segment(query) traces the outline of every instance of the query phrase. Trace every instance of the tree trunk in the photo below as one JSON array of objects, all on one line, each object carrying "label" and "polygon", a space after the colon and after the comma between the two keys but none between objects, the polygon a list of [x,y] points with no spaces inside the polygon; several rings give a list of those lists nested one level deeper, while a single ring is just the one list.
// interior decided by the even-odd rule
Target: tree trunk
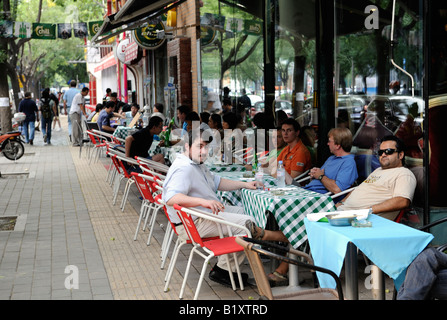
[{"label": "tree trunk", "polygon": [[[12,130],[11,115],[10,103],[9,98],[8,81],[6,72],[0,72],[0,122],[2,133],[5,133]],[[0,52],[7,52],[7,39],[0,39]],[[6,61],[0,61],[0,70],[7,70]]]}]

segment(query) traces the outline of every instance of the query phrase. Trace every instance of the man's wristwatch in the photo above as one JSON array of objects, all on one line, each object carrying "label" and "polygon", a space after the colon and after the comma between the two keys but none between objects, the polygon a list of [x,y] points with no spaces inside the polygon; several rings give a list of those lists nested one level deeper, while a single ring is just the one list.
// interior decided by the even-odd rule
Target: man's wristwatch
[{"label": "man's wristwatch", "polygon": [[322,175],[320,175],[317,179],[321,181],[323,179],[324,175],[323,173]]}]

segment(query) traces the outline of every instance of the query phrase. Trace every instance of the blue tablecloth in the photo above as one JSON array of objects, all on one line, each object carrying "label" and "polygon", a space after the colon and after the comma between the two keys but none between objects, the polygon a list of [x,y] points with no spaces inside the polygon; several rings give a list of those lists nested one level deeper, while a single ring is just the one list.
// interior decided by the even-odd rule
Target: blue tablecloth
[{"label": "blue tablecloth", "polygon": [[[405,277],[406,270],[409,265],[414,259],[433,239],[433,235],[383,218],[372,214],[369,219],[372,223],[372,227],[368,228],[355,228],[351,226],[332,226],[326,222],[312,222],[305,218],[305,225],[311,250],[315,265],[329,269],[339,275],[342,268],[346,252],[348,242],[352,242],[360,250],[377,266],[394,280],[396,288],[399,288]],[[324,274],[318,273],[318,277],[321,287],[330,288],[335,288],[335,281],[329,276]]]}]

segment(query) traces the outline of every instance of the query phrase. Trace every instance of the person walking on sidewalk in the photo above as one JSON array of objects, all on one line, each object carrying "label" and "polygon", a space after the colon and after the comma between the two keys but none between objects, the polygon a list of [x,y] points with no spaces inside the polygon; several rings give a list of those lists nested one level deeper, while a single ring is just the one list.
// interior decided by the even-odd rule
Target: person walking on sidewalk
[{"label": "person walking on sidewalk", "polygon": [[40,101],[41,123],[42,132],[43,136],[44,144],[47,145],[51,144],[51,130],[53,119],[54,114],[56,114],[57,110],[57,105],[54,100],[50,96],[50,88],[45,88],[42,93],[42,96]]},{"label": "person walking on sidewalk", "polygon": [[73,125],[72,130],[72,140],[73,146],[80,146],[82,141],[82,122],[81,124],[82,115],[87,118],[85,107],[85,101],[84,97],[89,93],[89,87],[84,87],[81,92],[75,95],[72,101],[69,116]]},{"label": "person walking on sidewalk", "polygon": [[25,99],[20,102],[19,107],[19,112],[23,112],[26,116],[26,117],[23,123],[23,131],[25,138],[25,142],[33,145],[34,136],[35,132],[35,121],[39,121],[39,112],[37,106],[35,102],[31,97],[31,92],[25,92]]},{"label": "person walking on sidewalk", "polygon": [[77,82],[73,79],[70,83],[70,89],[65,92],[63,96],[63,98],[64,114],[68,115],[68,131],[71,142],[72,127],[71,120],[69,115],[72,103],[74,96],[80,92],[76,87],[77,86]]}]

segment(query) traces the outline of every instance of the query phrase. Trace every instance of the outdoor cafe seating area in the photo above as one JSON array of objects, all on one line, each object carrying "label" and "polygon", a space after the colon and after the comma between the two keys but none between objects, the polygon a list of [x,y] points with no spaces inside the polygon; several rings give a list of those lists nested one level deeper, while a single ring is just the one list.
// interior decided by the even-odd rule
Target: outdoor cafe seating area
[{"label": "outdoor cafe seating area", "polygon": [[[265,188],[254,190],[217,191],[222,203],[243,207],[245,214],[252,216],[260,228],[275,228],[282,231],[289,240],[289,244],[265,242],[256,243],[251,238],[250,231],[243,226],[239,226],[240,233],[211,238],[201,238],[194,225],[191,215],[214,221],[222,228],[229,228],[229,223],[215,215],[192,208],[174,206],[190,238],[186,240],[177,236],[176,225],[170,222],[166,207],[161,197],[163,185],[169,166],[139,157],[132,159],[125,156],[123,135],[119,137],[94,129],[86,129],[85,142],[78,155],[90,163],[99,161],[108,162],[106,185],[113,191],[113,203],[124,212],[129,205],[129,194],[135,191],[141,203],[138,214],[135,218],[135,232],[128,236],[136,241],[145,241],[148,247],[153,239],[154,230],[160,227],[157,223],[157,217],[163,216],[168,221],[161,247],[159,264],[161,269],[166,270],[164,291],[169,290],[169,283],[177,264],[180,250],[191,249],[179,297],[181,299],[186,286],[192,260],[202,256],[203,262],[198,281],[193,285],[194,299],[206,299],[200,292],[202,283],[210,269],[211,261],[220,255],[231,255],[244,251],[250,267],[251,274],[260,296],[267,299],[358,299],[358,286],[357,265],[361,255],[372,264],[381,277],[378,284],[379,298],[384,299],[383,277],[390,277],[397,286],[402,282],[406,268],[414,258],[434,238],[431,234],[376,216],[369,216],[373,228],[338,227],[312,218],[320,214],[337,212],[333,199],[336,195],[317,193],[293,186],[287,186],[278,190],[275,178],[265,174],[264,179]],[[213,173],[228,179],[250,181],[245,166],[240,164],[209,163],[208,167]],[[274,270],[275,261],[287,261],[289,265],[289,286],[271,288],[266,274]],[[230,273],[232,290],[244,290],[241,272],[236,264],[236,276]],[[310,287],[300,285],[299,274],[313,269]],[[176,148],[163,148],[164,155],[174,160]],[[130,165],[140,168],[141,173],[130,172],[126,169]],[[409,244],[403,248],[402,243]]]}]

